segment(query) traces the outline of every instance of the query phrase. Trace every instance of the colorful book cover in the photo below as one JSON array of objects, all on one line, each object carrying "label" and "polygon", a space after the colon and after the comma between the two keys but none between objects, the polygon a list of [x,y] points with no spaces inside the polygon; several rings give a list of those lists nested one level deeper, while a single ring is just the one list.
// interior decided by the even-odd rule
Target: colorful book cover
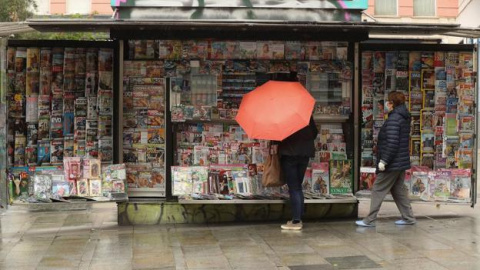
[{"label": "colorful book cover", "polygon": [[50,160],[52,164],[63,164],[64,150],[64,140],[62,139],[55,139],[50,141]]},{"label": "colorful book cover", "polygon": [[38,144],[37,155],[38,153],[37,160],[37,164],[41,165],[44,164],[50,163],[50,140],[40,140],[39,142],[38,140]]},{"label": "colorful book cover", "polygon": [[368,167],[361,167],[360,170],[360,179],[359,190],[371,190],[376,179],[376,168]]}]

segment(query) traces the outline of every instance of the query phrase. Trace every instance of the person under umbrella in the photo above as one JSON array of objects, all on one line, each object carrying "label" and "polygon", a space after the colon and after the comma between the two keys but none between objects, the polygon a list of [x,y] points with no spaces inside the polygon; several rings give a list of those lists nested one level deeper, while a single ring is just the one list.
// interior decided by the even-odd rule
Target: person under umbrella
[{"label": "person under umbrella", "polygon": [[311,117],[308,125],[294,133],[285,139],[279,142],[279,152],[281,156],[280,162],[282,171],[287,183],[289,192],[292,211],[292,219],[285,224],[281,225],[281,228],[287,230],[301,230],[303,226],[302,221],[302,216],[304,212],[304,199],[302,187],[302,184],[304,177],[310,158],[315,156],[315,150],[314,141],[318,134],[318,130],[312,117]]}]

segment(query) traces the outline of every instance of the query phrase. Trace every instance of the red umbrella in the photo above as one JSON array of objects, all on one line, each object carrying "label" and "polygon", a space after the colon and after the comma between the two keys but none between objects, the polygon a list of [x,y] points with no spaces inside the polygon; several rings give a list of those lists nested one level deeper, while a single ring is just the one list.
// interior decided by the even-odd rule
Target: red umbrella
[{"label": "red umbrella", "polygon": [[243,96],[236,120],[245,131],[250,138],[259,139],[276,140],[280,141],[286,138],[295,132],[308,125],[313,109],[315,101],[308,91],[298,82],[273,81],[269,81]]}]

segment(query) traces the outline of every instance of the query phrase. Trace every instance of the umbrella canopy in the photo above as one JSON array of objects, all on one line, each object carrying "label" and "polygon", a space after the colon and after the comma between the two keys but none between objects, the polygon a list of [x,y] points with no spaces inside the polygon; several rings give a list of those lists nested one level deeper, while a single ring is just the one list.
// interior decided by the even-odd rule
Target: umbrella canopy
[{"label": "umbrella canopy", "polygon": [[308,91],[298,82],[273,81],[270,81],[258,87],[249,93],[243,96],[237,116],[236,120],[245,131],[250,138],[258,139],[275,140],[280,141],[286,138],[295,132],[308,125],[313,109],[315,101]]}]

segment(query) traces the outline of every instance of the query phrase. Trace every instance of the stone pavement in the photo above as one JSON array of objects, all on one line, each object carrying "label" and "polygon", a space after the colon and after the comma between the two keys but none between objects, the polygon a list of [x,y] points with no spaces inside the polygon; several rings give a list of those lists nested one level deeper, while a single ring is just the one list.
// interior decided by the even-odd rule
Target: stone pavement
[{"label": "stone pavement", "polygon": [[[290,269],[294,270],[317,269],[480,269],[480,211],[466,206],[414,204],[413,208],[419,223],[413,226],[398,227],[393,224],[399,214],[393,202],[388,202],[383,205],[376,228],[357,228],[352,220],[308,222],[302,232],[289,232],[281,231],[278,223],[143,226],[127,227],[117,227],[115,204],[98,204],[86,210],[38,212],[28,212],[18,207],[13,207],[0,215],[1,242],[0,247],[0,269],[164,269]],[[360,204],[360,216],[364,216],[368,210],[369,200],[362,200]]]}]

